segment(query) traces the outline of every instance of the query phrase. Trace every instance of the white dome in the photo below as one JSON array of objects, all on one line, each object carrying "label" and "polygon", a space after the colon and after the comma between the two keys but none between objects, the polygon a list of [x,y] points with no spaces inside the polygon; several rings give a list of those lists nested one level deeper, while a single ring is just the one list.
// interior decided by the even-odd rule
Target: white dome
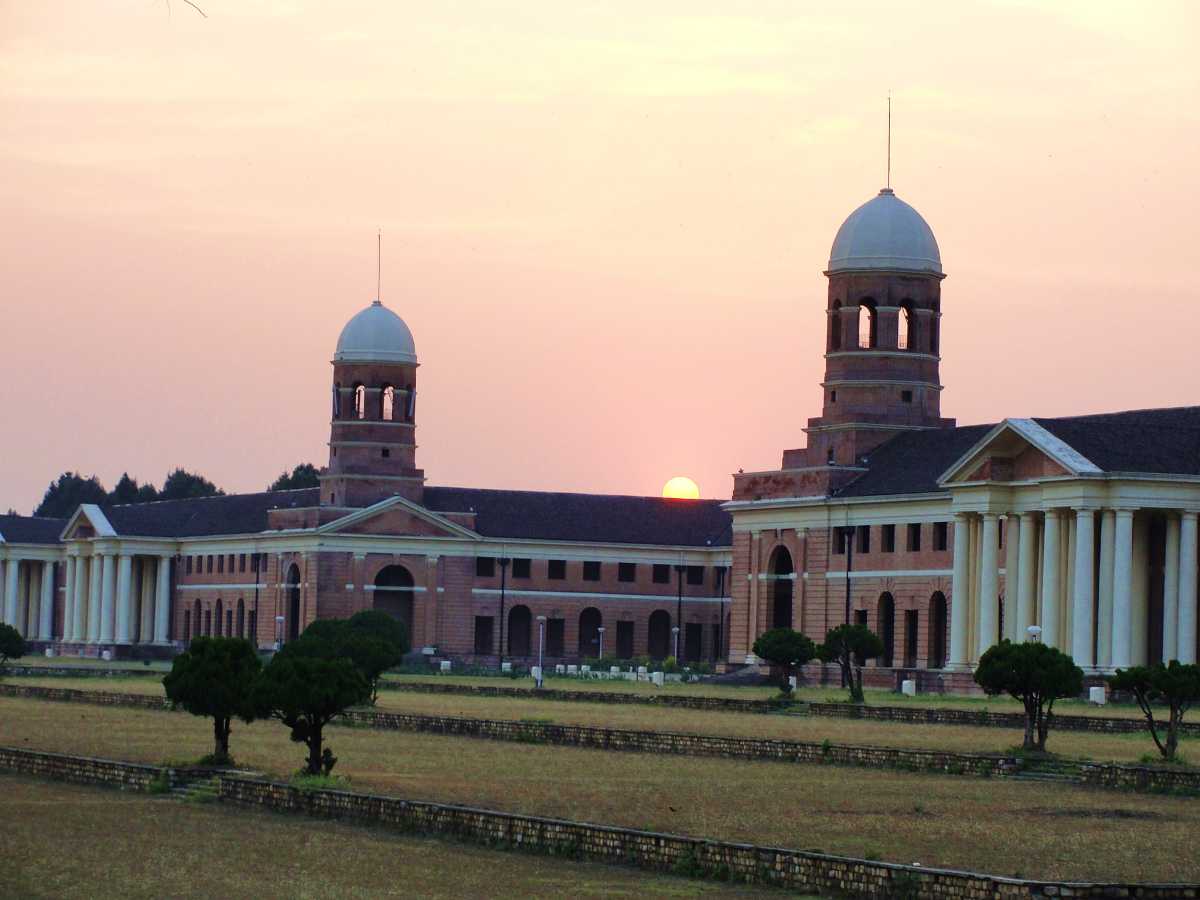
[{"label": "white dome", "polygon": [[383,362],[416,363],[415,343],[411,331],[400,317],[376,300],[349,320],[339,336],[333,362]]},{"label": "white dome", "polygon": [[890,188],[885,188],[875,197],[856,209],[839,228],[832,246],[828,268],[829,272],[870,269],[899,270],[942,274],[939,248],[931,228],[914,208],[897,197]]}]

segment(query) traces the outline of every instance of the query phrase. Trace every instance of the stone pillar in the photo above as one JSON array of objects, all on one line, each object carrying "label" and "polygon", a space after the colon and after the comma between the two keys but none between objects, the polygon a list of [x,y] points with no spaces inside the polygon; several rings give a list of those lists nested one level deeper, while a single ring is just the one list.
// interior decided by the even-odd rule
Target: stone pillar
[{"label": "stone pillar", "polygon": [[35,640],[37,636],[36,597],[38,590],[37,575],[34,561],[26,561],[20,570],[17,611],[17,628],[25,638]]},{"label": "stone pillar", "polygon": [[1022,524],[1020,516],[1010,512],[1006,517],[1004,527],[1005,557],[1004,619],[1002,637],[1014,642],[1020,641],[1018,607],[1020,575],[1020,559],[1019,554]]},{"label": "stone pillar", "polygon": [[89,611],[88,604],[90,559],[79,554],[76,558],[76,568],[74,590],[73,618],[71,625],[73,642],[83,643],[87,640],[89,623],[88,617]]},{"label": "stone pillar", "polygon": [[100,643],[112,643],[114,638],[116,587],[117,575],[114,555],[110,553],[102,555],[101,578],[101,600],[99,638]]},{"label": "stone pillar", "polygon": [[64,612],[61,630],[61,637],[63,641],[70,641],[74,639],[73,634],[75,611],[75,603],[76,555],[68,554],[65,559],[64,582]]},{"label": "stone pillar", "polygon": [[126,554],[118,556],[117,571],[116,598],[116,621],[115,638],[118,643],[127,644],[132,642],[133,597],[132,592],[132,558]]},{"label": "stone pillar", "polygon": [[39,624],[38,637],[43,640],[52,640],[54,600],[54,562],[47,561],[42,564],[41,585],[41,593],[39,609]]},{"label": "stone pillar", "polygon": [[968,647],[967,620],[969,597],[969,580],[971,568],[969,564],[969,525],[968,516],[962,512],[954,515],[954,535],[953,568],[951,595],[951,614],[949,668],[963,670],[966,666]]},{"label": "stone pillar", "polygon": [[988,512],[983,514],[981,538],[981,568],[978,613],[979,632],[978,637],[978,653],[980,657],[999,640],[998,627],[998,610],[999,594],[998,563],[999,523],[997,514]]},{"label": "stone pillar", "polygon": [[759,588],[760,540],[760,531],[750,531],[749,598],[747,624],[746,652],[745,661],[749,665],[758,662],[752,650],[757,634],[757,615]]},{"label": "stone pillar", "polygon": [[1072,634],[1071,651],[1075,663],[1086,671],[1095,668],[1093,636],[1094,626],[1093,606],[1094,594],[1094,510],[1087,508],[1077,508],[1075,526],[1073,596],[1071,627]]},{"label": "stone pillar", "polygon": [[101,625],[101,613],[103,586],[103,556],[93,550],[89,560],[89,594],[87,616],[87,639],[89,643],[98,643],[100,639]]},{"label": "stone pillar", "polygon": [[1027,629],[1036,622],[1038,572],[1037,555],[1037,520],[1035,514],[1029,513],[1022,517],[1019,540],[1019,580],[1017,591],[1015,641],[1027,641],[1028,634]]},{"label": "stone pillar", "polygon": [[[437,613],[441,603],[437,592],[438,582],[438,556],[432,555],[426,557],[426,585],[424,646],[432,647],[438,645],[437,625],[438,617]],[[417,643],[414,635],[413,646],[415,650]],[[507,636],[507,627],[504,632]]]},{"label": "stone pillar", "polygon": [[1099,613],[1097,624],[1097,666],[1102,669],[1110,669],[1112,665],[1113,603],[1113,586],[1115,543],[1115,525],[1116,519],[1114,510],[1103,510],[1101,516],[1101,527],[1098,602]]},{"label": "stone pillar", "polygon": [[1168,513],[1166,523],[1162,609],[1162,661],[1167,662],[1178,657],[1178,612],[1180,561],[1180,520],[1172,514]]},{"label": "stone pillar", "polygon": [[154,643],[159,644],[166,644],[169,640],[169,629],[171,601],[170,594],[170,556],[163,555],[158,557],[157,564],[156,590],[154,604]]},{"label": "stone pillar", "polygon": [[140,562],[139,602],[138,607],[139,618],[136,639],[138,643],[149,643],[153,640],[154,626],[154,612],[156,587],[154,575],[156,558],[142,555]]},{"label": "stone pillar", "polygon": [[1116,668],[1127,668],[1131,665],[1132,647],[1132,576],[1133,534],[1133,509],[1117,509],[1115,513],[1112,646],[1111,665]]},{"label": "stone pillar", "polygon": [[6,562],[4,573],[4,612],[3,621],[17,628],[17,617],[19,560],[10,557]]},{"label": "stone pillar", "polygon": [[1181,663],[1196,663],[1197,627],[1197,554],[1198,512],[1186,511],[1181,515],[1180,532],[1178,611],[1178,658]]},{"label": "stone pillar", "polygon": [[1041,612],[1042,642],[1055,647],[1059,647],[1059,608],[1061,579],[1060,574],[1060,522],[1058,510],[1048,508],[1045,513],[1043,548],[1042,608]]}]

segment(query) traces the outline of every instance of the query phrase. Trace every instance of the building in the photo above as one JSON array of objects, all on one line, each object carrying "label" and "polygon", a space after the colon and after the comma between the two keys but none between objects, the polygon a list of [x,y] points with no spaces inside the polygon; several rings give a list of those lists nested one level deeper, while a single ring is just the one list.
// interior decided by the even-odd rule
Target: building
[{"label": "building", "polygon": [[0,516],[3,619],[61,653],[168,653],[198,634],[247,635],[263,647],[294,637],[312,620],[377,607],[406,622],[416,647],[432,658],[529,660],[541,635],[551,660],[611,655],[664,657],[676,652],[686,659],[754,664],[753,642],[767,628],[789,625],[817,638],[845,620],[866,623],[882,637],[887,651],[870,672],[876,685],[913,677],[926,689],[965,688],[978,655],[1002,637],[1020,640],[1032,634],[1069,652],[1090,673],[1157,659],[1197,659],[1197,515],[1200,510],[1200,406],[1048,419],[1020,418],[962,428],[941,415],[940,340],[942,265],[934,233],[916,210],[885,189],[846,218],[835,238],[829,262],[822,414],[807,423],[808,446],[784,452],[779,470],[736,474],[730,502],[436,487],[428,485],[415,457],[417,358],[412,334],[402,320],[376,300],[344,326],[334,356],[329,459],[317,489],[109,507],[83,506],[67,521]]}]

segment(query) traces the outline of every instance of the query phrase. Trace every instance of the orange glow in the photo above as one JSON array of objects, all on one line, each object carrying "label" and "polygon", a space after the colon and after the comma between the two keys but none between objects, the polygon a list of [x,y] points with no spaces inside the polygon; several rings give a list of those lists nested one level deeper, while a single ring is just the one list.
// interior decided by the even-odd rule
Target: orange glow
[{"label": "orange glow", "polygon": [[695,481],[685,476],[676,476],[668,480],[664,486],[662,492],[663,498],[696,499],[700,498],[700,491]]}]

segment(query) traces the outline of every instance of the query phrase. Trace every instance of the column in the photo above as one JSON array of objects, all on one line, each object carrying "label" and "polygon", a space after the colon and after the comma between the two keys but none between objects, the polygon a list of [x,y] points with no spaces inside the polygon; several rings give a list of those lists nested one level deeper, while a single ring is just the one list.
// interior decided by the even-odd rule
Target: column
[{"label": "column", "polygon": [[118,643],[129,644],[133,638],[131,629],[133,612],[132,593],[132,559],[128,554],[123,554],[118,557],[117,568],[115,621],[116,620],[115,638]]},{"label": "column", "polygon": [[88,614],[88,590],[89,580],[88,575],[89,569],[88,558],[78,555],[75,559],[75,568],[73,618],[71,623],[72,635],[71,640],[81,643],[87,640]]},{"label": "column", "polygon": [[1093,648],[1094,552],[1094,509],[1077,507],[1075,528],[1073,596],[1071,627],[1072,634],[1071,653],[1076,664],[1086,671],[1095,667]]},{"label": "column", "polygon": [[966,661],[970,667],[976,660],[979,629],[978,610],[979,604],[981,569],[980,536],[982,524],[978,516],[970,516],[968,520],[968,590],[966,608],[966,639],[965,644],[967,655]]},{"label": "column", "polygon": [[1133,509],[1119,509],[1115,511],[1112,644],[1111,665],[1116,668],[1127,668],[1131,665],[1132,645],[1132,564],[1133,542]]},{"label": "column", "polygon": [[1114,510],[1103,510],[1101,516],[1100,560],[1099,569],[1099,612],[1097,626],[1097,667],[1104,669],[1111,669],[1112,661],[1113,606],[1113,585],[1115,545],[1115,525],[1116,519]]},{"label": "column", "polygon": [[54,562],[47,561],[42,564],[41,587],[41,593],[39,609],[39,622],[38,637],[43,640],[52,640],[54,600]]},{"label": "column", "polygon": [[1024,641],[1028,639],[1027,629],[1035,623],[1036,617],[1038,572],[1037,557],[1037,521],[1034,513],[1023,515],[1019,538],[1019,579],[1017,590],[1015,641]]},{"label": "column", "polygon": [[953,569],[951,595],[951,615],[949,668],[962,670],[966,668],[967,652],[967,606],[969,602],[969,528],[968,516],[962,512],[954,515],[954,536]]},{"label": "column", "polygon": [[156,561],[154,557],[142,556],[140,560],[140,580],[139,584],[138,623],[136,637],[137,643],[149,643],[153,640],[154,626],[154,612],[156,588],[154,574],[155,570],[154,565]]},{"label": "column", "polygon": [[1042,606],[1041,612],[1042,642],[1054,647],[1058,646],[1060,583],[1060,523],[1058,511],[1054,509],[1047,509],[1045,514],[1043,549]]},{"label": "column", "polygon": [[88,643],[99,643],[101,631],[101,609],[102,605],[104,556],[93,550],[92,554],[89,560],[89,594],[87,614],[87,637]]},{"label": "column", "polygon": [[1003,637],[1015,642],[1022,640],[1022,634],[1018,629],[1019,621],[1018,608],[1020,575],[1021,571],[1019,554],[1022,526],[1021,516],[1010,512],[1006,517],[1004,526],[1005,558],[1004,618]]},{"label": "column", "polygon": [[[424,645],[430,647],[437,646],[438,642],[436,627],[441,600],[437,593],[438,581],[438,556],[431,555],[426,557],[426,597],[425,601],[426,607]],[[506,639],[507,641],[507,623],[504,623]],[[416,649],[416,641],[414,636],[413,645]]]},{"label": "column", "polygon": [[17,616],[18,584],[19,560],[10,557],[6,563],[4,573],[4,610],[3,621],[8,624],[16,626]]},{"label": "column", "polygon": [[1197,638],[1197,551],[1198,513],[1194,511],[1184,511],[1181,517],[1180,528],[1180,565],[1178,603],[1178,658],[1181,663],[1195,663]]},{"label": "column", "polygon": [[23,564],[18,562],[18,573],[17,592],[15,608],[15,619],[12,623],[25,639],[32,639],[34,636],[33,631],[29,626],[30,596],[32,576],[31,563],[27,562]]},{"label": "column", "polygon": [[999,523],[997,514],[987,512],[982,516],[981,549],[981,567],[978,612],[979,631],[978,640],[978,653],[981,658],[985,651],[998,642],[998,619],[997,612],[999,592],[998,564]]},{"label": "column", "polygon": [[1162,663],[1178,658],[1178,612],[1180,561],[1180,520],[1174,515],[1168,512],[1166,523],[1162,610]]},{"label": "column", "polygon": [[[753,653],[752,648],[757,636],[757,621],[758,599],[760,584],[759,574],[760,556],[760,531],[750,531],[749,599],[747,621],[747,636],[745,662],[752,665],[758,661]],[[833,528],[833,536],[835,540],[841,539],[837,528]]]},{"label": "column", "polygon": [[170,608],[170,556],[163,555],[158,557],[156,587],[154,606],[154,642],[158,644],[168,644],[169,636]]},{"label": "column", "polygon": [[112,553],[102,555],[101,578],[101,601],[99,631],[99,643],[112,643],[114,639],[116,584],[117,579],[115,558]]},{"label": "column", "polygon": [[74,622],[76,562],[76,555],[70,554],[65,558],[64,611],[61,629],[61,637],[63,641],[69,641],[73,639],[72,631]]}]

